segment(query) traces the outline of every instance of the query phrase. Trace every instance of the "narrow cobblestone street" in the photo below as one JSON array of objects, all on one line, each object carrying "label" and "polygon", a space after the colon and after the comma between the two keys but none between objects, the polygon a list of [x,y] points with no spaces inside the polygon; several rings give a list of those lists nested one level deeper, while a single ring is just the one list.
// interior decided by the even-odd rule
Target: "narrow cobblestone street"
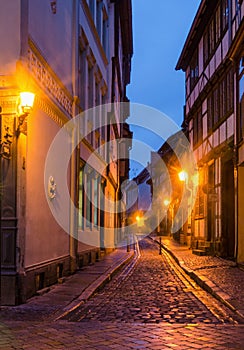
[{"label": "narrow cobblestone street", "polygon": [[140,242],[141,256],[134,269],[127,278],[123,280],[119,275],[99,293],[82,307],[75,311],[74,315],[68,315],[67,319],[73,321],[81,321],[86,322],[90,320],[131,322],[156,323],[166,321],[172,323],[233,323],[232,317],[229,317],[230,311],[215,301],[212,297],[195,285],[191,280],[191,284],[165,253],[159,255],[158,246],[147,238]]},{"label": "narrow cobblestone street", "polygon": [[182,350],[193,349],[244,349],[244,322],[238,316],[200,288],[179,268],[166,252],[159,256],[158,245],[148,238],[139,243],[141,255],[135,260],[130,261],[105,287],[85,303],[57,320],[51,309],[49,314],[43,311],[41,304],[32,304],[14,308],[6,308],[3,314],[0,329],[0,348],[5,350],[12,349],[123,349],[178,349]]}]

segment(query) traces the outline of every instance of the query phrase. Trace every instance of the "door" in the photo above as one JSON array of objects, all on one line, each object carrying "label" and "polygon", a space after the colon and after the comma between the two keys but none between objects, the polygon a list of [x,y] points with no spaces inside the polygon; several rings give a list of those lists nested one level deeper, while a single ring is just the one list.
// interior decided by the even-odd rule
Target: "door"
[{"label": "door", "polygon": [[214,203],[213,199],[214,187],[214,163],[210,165],[208,169],[208,196],[207,215],[207,241],[211,242],[212,240],[213,242],[214,232],[214,224],[215,218]]},{"label": "door", "polygon": [[232,258],[234,257],[235,237],[235,224],[234,215],[235,211],[234,206],[235,206],[234,195],[234,166],[232,160],[222,162],[221,183],[221,198],[222,208],[221,212],[222,216],[221,220],[222,224],[222,251],[224,257]]}]

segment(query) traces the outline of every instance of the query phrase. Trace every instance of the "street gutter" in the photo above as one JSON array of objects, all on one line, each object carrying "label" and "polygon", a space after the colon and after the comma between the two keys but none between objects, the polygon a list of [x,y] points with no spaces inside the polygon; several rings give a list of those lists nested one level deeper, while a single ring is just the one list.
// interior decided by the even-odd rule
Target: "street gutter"
[{"label": "street gutter", "polygon": [[[185,273],[189,275],[200,287],[209,293],[235,313],[240,317],[244,319],[244,315],[235,307],[230,303],[231,298],[228,294],[224,292],[213,282],[205,276],[198,274],[186,266],[183,260],[179,259],[174,252],[173,252],[165,245],[164,245],[162,241],[161,246],[161,247],[171,255],[179,266],[183,269]],[[155,239],[149,236],[150,240],[151,239],[159,245],[161,244]]]},{"label": "street gutter", "polygon": [[85,303],[97,292],[112,279],[115,274],[132,260],[133,258],[137,260],[140,255],[138,245],[138,243],[136,243],[136,248],[131,251],[129,255],[125,258],[123,258],[118,262],[111,266],[106,272],[93,282],[76,298],[72,301],[65,307],[64,306],[62,314],[58,316],[55,320],[56,321],[61,319],[68,315],[71,311],[72,312]]}]

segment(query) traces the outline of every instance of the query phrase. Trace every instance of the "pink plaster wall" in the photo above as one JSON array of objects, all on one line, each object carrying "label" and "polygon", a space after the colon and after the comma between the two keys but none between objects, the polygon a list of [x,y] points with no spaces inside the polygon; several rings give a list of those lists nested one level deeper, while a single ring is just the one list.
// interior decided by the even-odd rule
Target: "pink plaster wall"
[{"label": "pink plaster wall", "polygon": [[4,50],[4,55],[2,51],[0,57],[0,74],[6,75],[15,73],[16,62],[19,58],[20,50],[20,0],[8,1],[10,0],[1,0],[0,9],[0,35],[1,51]]},{"label": "pink plaster wall", "polygon": [[61,3],[57,0],[57,11],[55,15],[51,12],[50,0],[35,0],[33,1],[29,1],[29,32],[31,37],[38,46],[44,57],[52,67],[53,71],[61,78],[64,85],[71,90],[72,77],[71,75],[72,57],[72,1],[62,1]]},{"label": "pink plaster wall", "polygon": [[[69,235],[62,230],[53,217],[47,202],[44,189],[44,169],[45,161],[49,146],[59,129],[58,125],[46,115],[39,110],[33,112],[30,116],[28,122],[27,152],[26,167],[26,179],[27,183],[26,206],[26,258],[25,264],[28,266],[63,256],[69,254]],[[55,174],[49,174],[54,176],[55,179]]]}]

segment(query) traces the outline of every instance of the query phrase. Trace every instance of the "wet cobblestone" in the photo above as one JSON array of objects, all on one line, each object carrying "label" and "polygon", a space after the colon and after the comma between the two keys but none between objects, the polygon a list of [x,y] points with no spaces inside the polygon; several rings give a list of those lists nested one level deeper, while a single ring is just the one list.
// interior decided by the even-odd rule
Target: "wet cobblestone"
[{"label": "wet cobblestone", "polygon": [[28,323],[21,322],[9,323],[9,327],[7,332],[3,333],[0,325],[0,350],[11,350],[15,349],[22,350],[50,350],[57,349],[61,350],[65,349],[74,350],[80,349],[85,350],[97,350],[101,349],[106,350],[114,349],[119,350],[124,349],[128,350],[135,349],[160,350],[169,349],[189,350],[193,349],[216,350],[243,350],[244,338],[244,326],[240,325],[236,326],[215,324],[206,325],[202,324],[174,324],[166,323],[154,324],[107,322],[90,321],[88,322],[76,322],[74,323],[63,321],[57,322]]},{"label": "wet cobblestone", "polygon": [[[220,321],[194,294],[191,287],[183,283],[181,279],[163,255],[159,255],[157,245],[149,239],[144,239],[140,244],[142,254],[133,271],[121,284],[119,276],[110,282],[106,287],[93,298],[73,312],[66,316],[67,320],[86,322],[89,320],[108,321],[135,322],[144,323],[159,323],[163,322],[176,323],[220,323]],[[222,315],[221,319],[228,323],[230,321],[225,310],[226,317]],[[205,298],[208,303],[210,296],[206,294]]]},{"label": "wet cobblestone", "polygon": [[[98,307],[88,309],[88,317],[83,318],[81,322],[72,322],[65,320],[54,321],[54,317],[59,308],[65,305],[64,298],[58,299],[69,288],[69,297],[72,297],[72,286],[78,285],[69,282],[65,285],[61,285],[57,290],[33,299],[27,304],[14,308],[5,308],[0,321],[0,349],[5,350],[19,349],[38,350],[64,349],[75,350],[80,349],[85,350],[136,349],[159,350],[170,349],[189,350],[194,349],[213,350],[244,350],[244,324],[229,324],[228,310],[223,309],[226,314],[227,323],[223,323],[213,315],[205,305],[194,296],[195,292],[201,296],[202,291],[194,288],[190,283],[183,281],[174,266],[168,262],[167,254],[162,257],[158,255],[158,248],[148,250],[148,257],[143,254],[135,269],[130,270],[127,266],[94,298],[88,302],[100,299],[103,305],[96,302]],[[119,303],[117,308],[113,301],[115,298],[123,300],[123,308]],[[90,318],[93,311],[97,311],[99,315],[103,313],[103,317]],[[119,298],[122,292],[127,297]],[[127,318],[123,312],[128,309]],[[91,266],[88,270],[92,272],[94,267]],[[140,265],[145,257],[144,266]],[[162,304],[163,312],[159,311]],[[77,292],[73,291],[73,298]],[[186,323],[181,323],[184,318]],[[149,271],[151,275],[146,276]],[[202,316],[204,321],[200,322]],[[179,300],[176,299],[179,293]],[[208,300],[204,299],[207,305]],[[156,322],[159,316],[159,323]],[[82,281],[86,278],[83,276]]]},{"label": "wet cobblestone", "polygon": [[185,246],[181,246],[172,240],[165,237],[163,239],[163,244],[177,257],[178,261],[183,262],[184,266],[190,269],[196,273],[206,277],[216,285],[223,292],[229,296],[228,300],[235,307],[242,312],[244,316],[244,272],[242,269],[238,268],[235,262],[217,257],[207,256],[199,256],[192,254],[191,250]]}]

